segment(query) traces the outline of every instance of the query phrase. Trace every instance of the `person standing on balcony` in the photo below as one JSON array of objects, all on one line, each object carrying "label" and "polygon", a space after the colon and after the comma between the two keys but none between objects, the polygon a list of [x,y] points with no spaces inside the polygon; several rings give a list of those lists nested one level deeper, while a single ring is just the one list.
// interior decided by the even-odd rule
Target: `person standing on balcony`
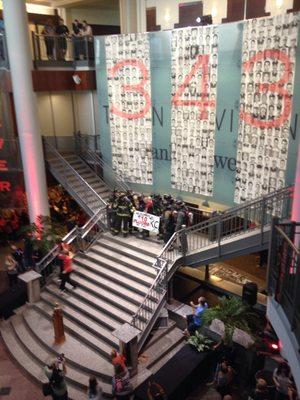
[{"label": "person standing on balcony", "polygon": [[85,42],[84,43],[85,48],[84,57],[86,59],[93,59],[94,57],[93,48],[93,34],[91,26],[88,24],[86,20],[85,19],[82,23],[82,27],[81,34],[83,37]]},{"label": "person standing on balcony", "polygon": [[83,50],[83,45],[82,40],[83,42],[82,35],[82,24],[76,19],[75,19],[72,25],[73,31],[74,55],[75,60],[80,60],[81,57],[84,51]]},{"label": "person standing on balcony", "polygon": [[54,36],[56,35],[55,28],[51,19],[48,19],[43,29],[42,34],[43,36],[44,34],[44,41],[45,43],[47,56],[49,60],[53,60],[54,58],[54,43],[55,45],[54,39],[55,41]]},{"label": "person standing on balcony", "polygon": [[65,58],[67,50],[67,39],[66,39],[69,35],[69,31],[68,27],[64,24],[64,21],[61,17],[59,20],[59,24],[56,29],[56,34],[60,37],[58,38],[57,39],[57,53],[58,51],[57,58],[59,60],[65,60]]}]

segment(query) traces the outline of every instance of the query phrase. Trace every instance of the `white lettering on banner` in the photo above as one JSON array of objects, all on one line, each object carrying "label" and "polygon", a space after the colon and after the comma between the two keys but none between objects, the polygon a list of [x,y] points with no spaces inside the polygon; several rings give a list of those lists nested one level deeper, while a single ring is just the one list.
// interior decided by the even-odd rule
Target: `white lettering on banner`
[{"label": "white lettering on banner", "polygon": [[132,225],[135,227],[143,229],[151,232],[158,233],[159,231],[160,218],[157,216],[143,212],[135,211],[133,216]]}]

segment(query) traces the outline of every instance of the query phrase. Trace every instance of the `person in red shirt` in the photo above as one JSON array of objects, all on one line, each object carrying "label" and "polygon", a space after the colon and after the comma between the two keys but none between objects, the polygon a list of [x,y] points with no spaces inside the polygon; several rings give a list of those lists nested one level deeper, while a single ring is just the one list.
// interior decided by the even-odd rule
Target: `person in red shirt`
[{"label": "person in red shirt", "polygon": [[73,270],[72,263],[73,254],[69,251],[67,250],[63,250],[61,254],[60,254],[58,258],[62,261],[62,272],[61,276],[62,278],[60,286],[60,289],[63,293],[65,290],[65,286],[67,282],[75,288],[76,288],[77,284],[72,281],[70,277],[71,274]]},{"label": "person in red shirt", "polygon": [[111,358],[113,366],[120,365],[123,371],[127,370],[126,363],[126,358],[120,353],[118,353],[114,348],[111,352]]}]

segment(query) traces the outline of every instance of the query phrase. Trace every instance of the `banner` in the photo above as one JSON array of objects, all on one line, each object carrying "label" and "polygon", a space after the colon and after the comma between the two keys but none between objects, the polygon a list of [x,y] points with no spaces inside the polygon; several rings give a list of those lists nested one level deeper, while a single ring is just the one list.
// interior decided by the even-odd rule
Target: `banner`
[{"label": "banner", "polygon": [[171,173],[172,187],[183,191],[212,196],[213,190],[215,134],[218,55],[218,36],[217,27],[194,27],[172,31],[172,89],[171,140],[172,160]]},{"label": "banner", "polygon": [[100,139],[101,149],[107,161],[124,180],[130,182],[132,189],[145,193],[169,193],[197,204],[203,201],[203,197],[210,202],[232,206],[268,193],[294,182],[299,140],[300,79],[299,14],[289,14],[250,20],[216,26],[194,27],[142,34],[118,35],[95,38],[97,82],[99,102]]},{"label": "banner", "polygon": [[135,211],[133,216],[132,225],[137,228],[143,229],[151,232],[158,233],[159,233],[159,231],[160,217],[150,214],[142,212],[136,211]]},{"label": "banner", "polygon": [[297,16],[292,14],[287,14],[269,18],[254,19],[246,22],[244,26],[243,39],[243,60],[240,105],[240,117],[237,148],[237,169],[234,202],[239,203],[253,199],[284,187],[289,145],[291,116],[294,86],[295,60],[298,32],[298,25]]},{"label": "banner", "polygon": [[128,182],[144,184],[152,184],[152,131],[151,98],[149,47],[149,42],[147,34],[130,34],[126,35],[119,35],[107,36],[105,40],[108,87],[109,107],[110,112],[109,116],[111,137],[112,159],[113,168],[122,179]]}]

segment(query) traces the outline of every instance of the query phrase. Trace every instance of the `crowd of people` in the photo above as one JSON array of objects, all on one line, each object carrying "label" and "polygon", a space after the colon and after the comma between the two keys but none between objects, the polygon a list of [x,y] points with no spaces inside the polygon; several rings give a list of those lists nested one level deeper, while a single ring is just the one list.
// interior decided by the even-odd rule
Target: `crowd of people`
[{"label": "crowd of people", "polygon": [[[44,370],[45,374],[49,381],[43,385],[43,394],[47,396],[51,395],[53,400],[68,400],[68,390],[65,378],[67,370],[65,355],[61,354],[50,364],[45,366]],[[112,396],[117,400],[130,400],[134,394],[134,389],[130,379],[130,372],[126,364],[126,359],[123,354],[112,348],[111,355],[111,362],[114,368],[114,375],[112,379]],[[153,379],[150,379],[148,383],[147,394],[147,400],[168,400],[163,387]],[[102,386],[95,376],[91,376],[88,383],[87,400],[102,400],[104,399]]]},{"label": "crowd of people", "polygon": [[[186,226],[191,226],[193,223],[193,215],[182,200],[177,200],[170,195],[163,195],[155,194],[147,196],[141,194],[137,194],[130,190],[125,193],[115,190],[109,199],[107,207],[108,226],[114,236],[122,232],[124,237],[131,233],[137,232],[140,230],[132,225],[132,218],[135,211],[145,212],[156,216],[160,218],[158,239],[160,239],[167,243],[174,233]],[[150,235],[148,230],[141,230],[141,235],[145,238]]]},{"label": "crowd of people", "polygon": [[56,27],[51,18],[48,20],[43,29],[42,34],[44,38],[48,60],[65,60],[68,48],[67,38],[71,38],[73,42],[74,58],[77,60],[89,58],[93,58],[93,42],[92,37],[93,33],[91,27],[85,19],[81,22],[75,19],[72,25],[73,32],[71,34],[69,29],[62,18],[59,18],[58,24]]},{"label": "crowd of people", "polygon": [[[261,378],[257,378],[255,386],[248,396],[248,400],[299,400],[296,387],[289,366],[286,362],[282,362],[274,369],[272,382],[268,382]],[[212,392],[210,388],[211,397],[206,396],[207,399],[230,400],[238,400],[245,399],[244,388],[239,388],[235,381],[239,372],[231,365],[232,361],[225,356],[220,357],[215,366],[212,380],[205,385],[216,389]],[[117,400],[129,400],[134,398],[134,389],[130,379],[130,370],[127,368],[125,356],[113,348],[111,352],[111,361],[114,368],[114,375],[112,379],[112,395]],[[51,395],[53,400],[68,400],[68,390],[65,378],[67,370],[65,357],[63,353],[49,365],[45,365],[45,373],[49,382],[43,386],[43,390],[44,394]],[[151,377],[148,381],[147,390],[147,400],[167,400],[167,394],[161,385]],[[102,386],[95,376],[91,376],[88,383],[87,400],[100,400],[104,399]]]}]

